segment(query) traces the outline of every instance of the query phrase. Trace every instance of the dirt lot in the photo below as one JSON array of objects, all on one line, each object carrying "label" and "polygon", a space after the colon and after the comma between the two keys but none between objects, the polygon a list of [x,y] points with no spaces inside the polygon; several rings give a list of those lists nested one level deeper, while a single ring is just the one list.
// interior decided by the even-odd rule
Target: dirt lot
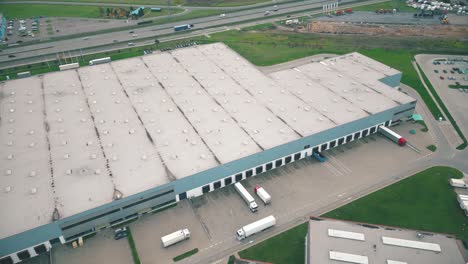
[{"label": "dirt lot", "polygon": [[306,28],[301,31],[305,32],[322,33],[345,34],[349,34],[389,36],[413,36],[436,37],[465,38],[468,34],[468,27],[455,25],[411,25],[381,24],[368,24],[337,22],[329,22],[315,21],[308,24]]}]

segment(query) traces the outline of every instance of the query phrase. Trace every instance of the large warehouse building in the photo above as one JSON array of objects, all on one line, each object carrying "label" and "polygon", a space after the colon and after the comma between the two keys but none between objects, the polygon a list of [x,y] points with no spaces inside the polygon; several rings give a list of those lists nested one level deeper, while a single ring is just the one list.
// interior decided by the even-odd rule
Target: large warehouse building
[{"label": "large warehouse building", "polygon": [[216,43],[76,69],[9,81],[1,84],[1,100],[0,151],[1,155],[0,208],[3,213],[0,228],[0,263],[15,263],[49,250],[54,243],[66,243],[185,199],[198,196],[309,156],[315,151],[323,151],[377,132],[378,127],[411,115],[417,101],[395,89],[399,84],[402,73],[362,55],[354,53],[266,75],[223,44]]}]

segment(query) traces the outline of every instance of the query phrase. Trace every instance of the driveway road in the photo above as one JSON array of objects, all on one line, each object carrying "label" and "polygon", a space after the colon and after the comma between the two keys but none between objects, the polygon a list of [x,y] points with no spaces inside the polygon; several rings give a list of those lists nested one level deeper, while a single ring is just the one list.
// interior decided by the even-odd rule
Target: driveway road
[{"label": "driveway road", "polygon": [[[3,51],[0,57],[0,68],[5,68],[20,65],[26,63],[39,62],[45,59],[56,58],[55,54],[70,51],[79,51],[85,49],[94,48],[100,46],[99,51],[105,51],[114,48],[122,48],[127,47],[127,42],[134,42],[142,38],[149,38],[174,33],[173,27],[182,24],[194,24],[196,29],[200,29],[238,23],[248,20],[261,19],[263,18],[262,22],[266,22],[278,20],[280,18],[273,18],[269,19],[268,16],[264,16],[264,12],[270,9],[267,7],[261,7],[259,8],[230,13],[223,18],[217,16],[213,16],[195,19],[139,28],[132,30],[139,36],[134,39],[128,30],[118,31],[96,35],[88,34],[89,38],[84,41],[83,37],[28,45],[9,48]],[[284,14],[294,12],[298,12],[309,9],[316,8],[321,8],[323,0],[315,0],[296,3],[292,3],[281,6],[277,12],[274,12],[274,15]],[[365,4],[381,2],[386,0],[373,0],[348,6],[366,5]],[[342,4],[353,2],[349,0],[342,0]],[[16,58],[9,58],[8,54],[14,54]],[[42,56],[35,60],[29,59],[38,56]],[[321,9],[312,13],[321,13]],[[119,42],[114,44],[114,40]],[[312,12],[303,12],[307,14]],[[49,55],[47,58],[43,55]]]}]

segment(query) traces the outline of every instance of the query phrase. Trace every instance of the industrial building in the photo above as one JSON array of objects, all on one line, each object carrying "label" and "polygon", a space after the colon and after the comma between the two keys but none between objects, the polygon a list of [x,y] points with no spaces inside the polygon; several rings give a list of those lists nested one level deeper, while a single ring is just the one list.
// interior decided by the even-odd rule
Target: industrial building
[{"label": "industrial building", "polygon": [[362,264],[375,263],[398,264],[416,263],[433,264],[447,263],[456,264],[465,264],[463,256],[456,242],[456,239],[446,234],[441,234],[418,231],[386,226],[373,225],[362,223],[350,222],[331,219],[313,218],[309,222],[306,243],[306,264],[331,263],[329,264],[351,263]]},{"label": "industrial building", "polygon": [[49,250],[56,243],[67,243],[109,227],[131,220],[184,199],[189,199],[310,156],[313,151],[321,152],[377,132],[378,126],[387,126],[414,113],[416,100],[397,90],[402,75],[398,71],[357,53],[353,53],[276,72],[266,75],[222,43],[215,43],[113,62],[10,81],[1,84],[0,167],[0,210],[4,212],[0,226],[0,263],[15,263]]}]

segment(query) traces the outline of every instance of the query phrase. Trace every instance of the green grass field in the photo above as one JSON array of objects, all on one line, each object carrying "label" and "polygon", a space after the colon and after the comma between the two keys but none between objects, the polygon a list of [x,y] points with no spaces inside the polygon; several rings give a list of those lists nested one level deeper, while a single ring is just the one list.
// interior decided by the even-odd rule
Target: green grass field
[{"label": "green grass field", "polygon": [[[248,5],[267,2],[271,0],[172,0],[170,5],[176,6],[180,5],[193,6],[204,6],[211,7],[209,6],[230,7]],[[140,5],[156,5],[167,6],[168,2],[167,0],[48,0],[54,2],[74,2],[97,3],[107,3],[130,4],[134,5],[135,8]],[[0,0],[0,2],[12,2],[9,0]],[[42,1],[40,0],[31,0],[34,1]]]},{"label": "green grass field", "polygon": [[[463,176],[461,172],[453,168],[447,167],[432,167],[399,182],[375,192],[326,214],[322,217],[333,218],[368,223],[392,226],[452,234],[461,239],[468,239],[468,219],[459,207],[454,190],[448,183],[448,178],[459,178]],[[307,222],[244,250],[238,253],[242,258],[270,262],[277,264],[285,264],[304,263],[304,241],[307,231]]]},{"label": "green grass field", "polygon": [[194,248],[196,249],[193,249],[189,251],[177,256],[173,258],[173,261],[176,262],[191,256],[199,252],[198,248]]},{"label": "green grass field", "polygon": [[276,264],[300,264],[304,263],[305,253],[304,249],[305,245],[305,236],[307,232],[307,223],[304,223],[278,235],[256,245],[239,252],[240,257],[253,260],[259,260]]},{"label": "green grass field", "polygon": [[405,228],[452,234],[461,239],[468,239],[468,219],[460,208],[456,199],[456,195],[453,189],[448,183],[448,178],[459,178],[463,177],[462,172],[453,168],[445,167],[433,167],[364,197],[324,215],[324,217],[400,227]]},{"label": "green grass field", "polygon": [[[101,13],[98,6],[81,6],[36,4],[10,4],[6,5],[1,5],[3,14],[9,19],[15,18],[20,19],[43,16],[50,17],[69,17],[92,18],[106,18],[105,13]],[[148,8],[145,12],[144,18],[162,16],[184,12],[183,8],[175,8],[170,10],[168,9],[164,9],[160,12],[151,12]],[[105,11],[107,7],[102,7],[104,11]]]},{"label": "green grass field", "polygon": [[353,8],[354,11],[369,11],[374,12],[375,10],[384,9],[397,9],[401,11],[399,12],[416,12],[416,9],[410,7],[405,4],[405,1],[397,0],[392,0],[390,1],[362,6],[361,6]]}]

